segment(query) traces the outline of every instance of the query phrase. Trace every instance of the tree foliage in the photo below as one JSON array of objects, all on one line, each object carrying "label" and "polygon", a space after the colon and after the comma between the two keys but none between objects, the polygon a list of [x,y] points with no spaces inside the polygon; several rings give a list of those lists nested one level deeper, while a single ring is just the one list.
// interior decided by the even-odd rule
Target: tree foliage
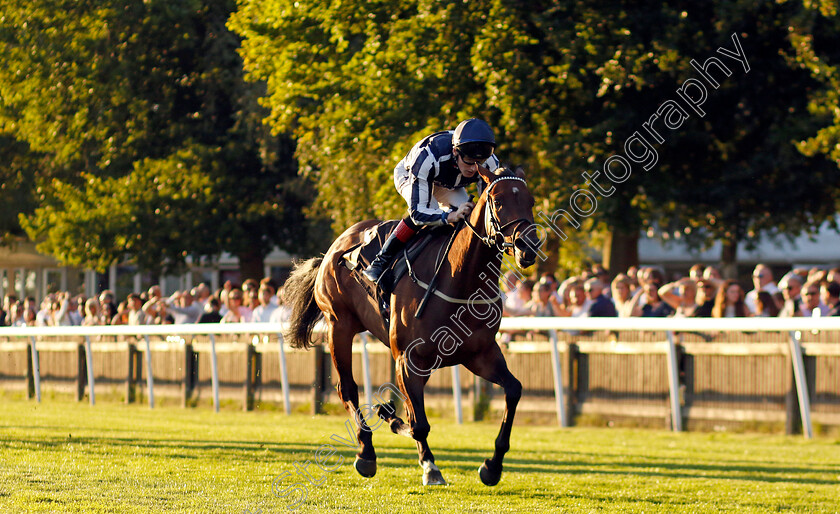
[{"label": "tree foliage", "polygon": [[[713,2],[518,2],[510,0],[410,2],[316,2],[308,0],[242,0],[228,25],[245,39],[241,51],[249,78],[269,85],[263,102],[270,110],[269,123],[276,132],[293,131],[303,171],[317,179],[320,207],[334,215],[336,229],[371,216],[400,216],[404,208],[389,179],[393,166],[419,137],[475,115],[487,119],[496,129],[500,156],[527,164],[531,184],[545,213],[569,208],[569,199],[578,188],[590,188],[580,173],[599,170],[609,156],[624,152],[624,144],[687,79],[699,77],[690,60],[702,63],[721,47],[731,48],[733,33],[741,40],[752,70],[749,75],[732,60],[732,76],[719,76],[720,88],[710,90],[703,116],[694,114],[656,146],[659,160],[655,168],[644,172],[640,166],[608,196],[599,195],[596,210],[581,226],[633,234],[646,228],[667,237],[681,237],[698,246],[714,240],[755,242],[768,233],[798,234],[834,217],[839,175],[823,158],[802,155],[794,144],[826,125],[825,113],[806,109],[808,91],[826,90],[794,60],[795,27],[805,8],[794,2],[717,1]],[[824,41],[837,36],[836,27],[822,27]],[[579,241],[588,235],[568,229]]]},{"label": "tree foliage", "polygon": [[29,196],[36,210],[21,206],[21,224],[42,250],[53,254],[65,263],[102,268],[122,258],[132,258],[144,268],[157,272],[178,267],[189,256],[214,255],[226,250],[247,261],[248,275],[262,274],[261,259],[276,245],[291,251],[311,251],[308,223],[301,212],[311,192],[305,181],[298,177],[293,144],[282,133],[272,137],[261,122],[265,114],[257,102],[264,86],[243,82],[238,37],[224,27],[234,3],[226,0],[170,2],[155,0],[77,2],[62,0],[2,0],[3,26],[0,37],[4,65],[0,71],[0,128],[8,137],[9,149],[22,144],[42,157],[28,167],[34,188],[21,187],[21,196]]}]

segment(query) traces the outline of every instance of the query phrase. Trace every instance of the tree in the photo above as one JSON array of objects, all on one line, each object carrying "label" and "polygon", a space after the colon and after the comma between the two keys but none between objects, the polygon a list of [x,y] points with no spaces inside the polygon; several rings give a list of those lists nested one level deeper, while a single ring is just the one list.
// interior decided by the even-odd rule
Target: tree
[{"label": "tree", "polygon": [[[769,233],[798,234],[833,218],[839,176],[824,159],[802,155],[793,145],[826,121],[818,113],[805,111],[806,94],[817,83],[792,61],[789,37],[803,11],[798,4],[737,1],[660,3],[478,1],[474,2],[400,3],[398,7],[372,2],[317,3],[304,0],[254,0],[242,2],[230,24],[244,39],[243,54],[249,78],[268,82],[269,121],[276,130],[292,130],[300,143],[299,157],[318,184],[320,205],[332,212],[340,226],[370,215],[395,214],[400,210],[387,177],[390,168],[420,135],[453,125],[461,118],[474,115],[486,118],[499,130],[500,153],[529,163],[530,181],[546,214],[565,209],[578,197],[594,198],[576,228],[610,231],[611,254],[629,254],[641,230],[647,229],[702,245],[718,239],[724,242],[724,260],[731,265],[739,241],[753,244]],[[597,171],[610,156],[626,152],[625,144],[688,80],[702,78],[691,62],[694,58],[702,68],[723,44],[732,52],[733,36],[741,42],[755,73],[747,78],[718,75],[719,87],[707,86],[709,97],[701,109],[688,114],[668,134],[668,140],[650,143],[659,158],[655,169],[640,172],[640,165],[626,180],[605,181],[602,195],[580,173]],[[587,237],[565,226],[564,237]],[[823,36],[826,41],[838,34],[834,28]],[[634,151],[642,155],[639,141]]]},{"label": "tree", "polygon": [[836,44],[836,38],[840,30],[840,18],[837,1],[825,0],[818,2],[803,2],[803,12],[792,27],[791,40],[797,64],[809,72],[821,87],[810,90],[808,108],[810,114],[830,121],[809,137],[800,142],[798,146],[803,153],[810,156],[821,154],[827,156],[840,168],[840,51]]},{"label": "tree", "polygon": [[0,42],[6,65],[0,72],[0,128],[45,157],[29,170],[35,178],[37,209],[22,212],[20,222],[30,237],[39,241],[39,249],[55,255],[64,263],[102,268],[125,257],[134,260],[144,268],[158,273],[178,268],[190,254],[195,257],[228,251],[239,256],[244,277],[262,276],[262,258],[276,245],[291,251],[308,251],[322,243],[302,215],[311,189],[298,177],[293,144],[282,133],[273,137],[261,123],[264,112],[257,102],[262,85],[243,82],[238,38],[224,27],[234,3],[226,0],[177,2],[100,0],[94,3],[47,0],[28,2],[2,0],[5,21]]}]

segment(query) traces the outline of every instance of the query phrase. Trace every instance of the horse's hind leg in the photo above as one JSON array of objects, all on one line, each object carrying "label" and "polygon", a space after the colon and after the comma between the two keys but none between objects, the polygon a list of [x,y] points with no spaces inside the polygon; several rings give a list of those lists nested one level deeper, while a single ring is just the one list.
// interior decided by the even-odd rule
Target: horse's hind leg
[{"label": "horse's hind leg", "polygon": [[479,469],[480,480],[486,485],[493,486],[499,482],[502,472],[502,463],[504,456],[509,449],[511,430],[517,405],[521,396],[522,385],[509,371],[505,359],[497,345],[493,344],[492,350],[484,354],[479,354],[471,361],[464,365],[473,373],[491,382],[503,387],[505,392],[505,411],[500,431],[495,441],[495,450],[491,459],[486,459]]},{"label": "horse's hind leg", "polygon": [[352,371],[352,342],[357,331],[351,326],[342,326],[334,316],[327,316],[328,332],[328,337],[333,364],[338,373],[338,393],[347,411],[356,421],[357,429],[357,436],[360,447],[354,466],[358,473],[365,477],[374,477],[377,468],[375,451],[372,442],[372,432],[366,423],[364,417],[360,412],[359,403],[358,387],[353,378]]}]

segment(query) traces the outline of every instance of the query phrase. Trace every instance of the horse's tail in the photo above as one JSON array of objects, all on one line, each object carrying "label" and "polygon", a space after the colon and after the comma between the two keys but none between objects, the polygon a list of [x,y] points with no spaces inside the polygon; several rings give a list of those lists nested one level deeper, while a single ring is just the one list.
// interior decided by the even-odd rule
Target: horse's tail
[{"label": "horse's tail", "polygon": [[286,340],[293,348],[309,348],[314,345],[311,339],[314,326],[322,316],[321,310],[315,302],[314,291],[317,273],[323,259],[318,257],[297,263],[293,271],[285,283],[283,296],[292,309],[289,321],[289,327],[285,335]]}]

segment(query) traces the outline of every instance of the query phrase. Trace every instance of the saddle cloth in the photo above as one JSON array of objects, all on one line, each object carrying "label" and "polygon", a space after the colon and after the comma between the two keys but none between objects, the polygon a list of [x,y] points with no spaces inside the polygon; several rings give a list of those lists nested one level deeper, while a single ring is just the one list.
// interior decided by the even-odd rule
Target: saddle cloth
[{"label": "saddle cloth", "polygon": [[[408,270],[409,265],[436,236],[452,233],[453,228],[450,224],[431,228],[422,227],[409,242],[406,247],[388,267],[380,280],[379,287],[383,297],[387,298]],[[366,287],[370,294],[373,285],[365,279],[360,272],[364,270],[376,256],[387,238],[396,227],[400,220],[389,220],[368,229],[363,234],[362,242],[351,248],[343,254],[344,263],[347,268],[359,272],[354,274]]]}]

